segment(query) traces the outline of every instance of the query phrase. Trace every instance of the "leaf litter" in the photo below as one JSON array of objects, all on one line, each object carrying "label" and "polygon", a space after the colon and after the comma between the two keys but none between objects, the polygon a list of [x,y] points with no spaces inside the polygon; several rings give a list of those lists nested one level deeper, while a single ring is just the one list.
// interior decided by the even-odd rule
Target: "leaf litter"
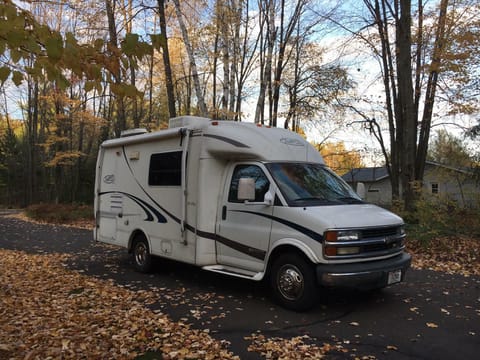
[{"label": "leaf litter", "polygon": [[63,254],[35,255],[17,251],[0,250],[0,329],[0,357],[12,359],[33,359],[56,358],[68,359],[89,358],[116,359],[132,359],[148,352],[161,353],[161,359],[239,359],[228,350],[229,342],[213,339],[207,330],[193,329],[181,322],[173,322],[164,314],[149,310],[145,305],[151,295],[146,292],[137,292],[117,286],[112,282],[89,277],[67,269],[62,265],[70,256]]},{"label": "leaf litter", "polygon": [[[61,265],[69,255],[28,255],[17,252],[4,252],[0,251],[0,264],[5,269],[11,269],[10,262],[25,268],[31,263],[43,268],[44,275],[54,279],[39,287],[40,281],[34,281],[35,276],[23,276],[22,270],[0,273],[0,325],[2,329],[9,325],[9,331],[0,334],[0,357],[32,359],[49,357],[74,358],[110,358],[120,359],[137,358],[143,354],[161,354],[161,359],[239,359],[228,350],[228,341],[211,339],[209,329],[195,330],[182,322],[174,323],[158,310],[152,311],[144,306],[159,301],[159,292],[134,291],[114,285],[112,281],[97,280],[65,270]],[[449,238],[433,239],[428,248],[415,241],[409,241],[408,251],[413,255],[412,268],[417,269],[427,269],[466,276],[480,275],[480,242],[476,239],[462,237],[453,239]],[[247,350],[261,354],[265,359],[320,359],[330,352],[350,352],[340,343],[318,345],[306,335],[287,339],[278,337],[268,338],[258,333],[244,339],[252,341]],[[190,315],[197,319],[203,315],[203,311],[193,310]],[[75,227],[90,228],[88,224],[71,224]],[[427,322],[426,327],[437,328],[437,324]],[[388,345],[387,350],[398,350],[394,345]],[[45,299],[41,300],[38,292],[47,294]],[[375,359],[374,355],[361,358]],[[52,283],[62,283],[56,288]],[[416,314],[418,308],[410,308]],[[29,285],[36,289],[31,291]],[[21,295],[23,289],[27,294]]]},{"label": "leaf litter", "polygon": [[463,236],[457,236],[453,237],[439,237],[430,240],[428,247],[423,245],[420,241],[408,240],[408,250],[412,255],[412,268],[417,269],[426,269],[453,274],[459,274],[466,277],[473,276],[480,276],[480,239]]}]

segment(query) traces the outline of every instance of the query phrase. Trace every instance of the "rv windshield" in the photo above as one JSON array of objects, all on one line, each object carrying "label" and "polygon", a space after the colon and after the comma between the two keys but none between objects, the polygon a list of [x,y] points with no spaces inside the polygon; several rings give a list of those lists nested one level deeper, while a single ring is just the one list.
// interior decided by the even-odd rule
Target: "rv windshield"
[{"label": "rv windshield", "polygon": [[363,203],[360,197],[339,177],[324,165],[313,163],[268,163],[267,166],[285,198],[290,206],[312,206],[325,205],[356,204]]}]

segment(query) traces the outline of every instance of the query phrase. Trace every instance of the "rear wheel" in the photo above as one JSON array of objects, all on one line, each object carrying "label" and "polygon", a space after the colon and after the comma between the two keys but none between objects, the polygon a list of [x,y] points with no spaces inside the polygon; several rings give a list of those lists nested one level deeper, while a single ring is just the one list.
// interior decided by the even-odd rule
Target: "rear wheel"
[{"label": "rear wheel", "polygon": [[134,241],[132,251],[134,265],[136,270],[140,272],[145,273],[151,271],[152,265],[152,259],[150,253],[149,246],[147,240],[143,234],[139,234],[141,235],[136,235]]},{"label": "rear wheel", "polygon": [[281,255],[273,262],[271,271],[270,282],[275,300],[281,305],[286,308],[297,311],[304,311],[309,309],[315,305],[319,298],[319,288],[317,284],[313,266],[300,255],[292,253],[286,253]]}]

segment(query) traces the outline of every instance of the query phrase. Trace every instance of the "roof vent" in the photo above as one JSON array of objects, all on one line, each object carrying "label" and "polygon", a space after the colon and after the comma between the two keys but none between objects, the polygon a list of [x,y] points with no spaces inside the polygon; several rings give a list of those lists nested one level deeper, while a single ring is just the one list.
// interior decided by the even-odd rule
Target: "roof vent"
[{"label": "roof vent", "polygon": [[204,124],[208,124],[210,123],[210,119],[201,117],[194,116],[190,116],[186,115],[187,116],[180,116],[175,118],[171,118],[169,121],[169,128],[188,127],[201,127],[206,125]]},{"label": "roof vent", "polygon": [[144,128],[136,128],[134,129],[130,129],[121,131],[120,137],[122,138],[127,137],[139,135],[144,134],[149,132]]}]

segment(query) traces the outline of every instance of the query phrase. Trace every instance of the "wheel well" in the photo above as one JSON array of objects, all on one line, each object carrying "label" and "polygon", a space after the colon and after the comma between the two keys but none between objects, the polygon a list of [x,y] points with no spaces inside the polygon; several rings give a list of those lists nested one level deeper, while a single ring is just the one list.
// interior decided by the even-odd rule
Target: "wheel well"
[{"label": "wheel well", "polygon": [[290,245],[281,245],[274,249],[270,255],[268,260],[267,269],[267,274],[269,277],[270,273],[271,267],[276,258],[285,253],[289,253],[290,254],[294,253],[299,255],[300,256],[306,261],[311,264],[311,260],[308,257],[302,250],[297,247]]},{"label": "wheel well", "polygon": [[137,237],[142,236],[146,239],[148,239],[147,238],[143,231],[138,229],[133,231],[130,237],[128,247],[128,252],[131,253],[133,248],[133,246]]}]

